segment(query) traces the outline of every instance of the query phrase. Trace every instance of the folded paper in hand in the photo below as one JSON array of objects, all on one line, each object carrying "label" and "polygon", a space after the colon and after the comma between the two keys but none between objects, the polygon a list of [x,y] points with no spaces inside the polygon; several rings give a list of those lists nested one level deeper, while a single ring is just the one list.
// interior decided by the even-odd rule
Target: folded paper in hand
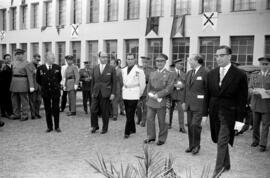
[{"label": "folded paper in hand", "polygon": [[[151,92],[148,93],[149,97],[155,98],[154,97],[156,96]],[[157,101],[160,102],[161,102],[162,98],[157,98]]]},{"label": "folded paper in hand", "polygon": [[261,96],[262,99],[265,99],[270,98],[270,96],[267,92],[266,94],[266,90],[263,88],[255,88],[254,90],[258,92]]},{"label": "folded paper in hand", "polygon": [[238,131],[239,133],[241,131],[244,125],[244,123],[242,122],[236,121],[235,124],[234,130]]}]

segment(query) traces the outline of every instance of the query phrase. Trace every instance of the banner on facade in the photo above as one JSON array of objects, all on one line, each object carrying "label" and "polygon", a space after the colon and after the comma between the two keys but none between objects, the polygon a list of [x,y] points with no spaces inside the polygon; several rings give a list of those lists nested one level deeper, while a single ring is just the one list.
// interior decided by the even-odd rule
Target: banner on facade
[{"label": "banner on facade", "polygon": [[171,38],[173,38],[175,35],[180,34],[183,38],[185,35],[185,16],[187,15],[183,15],[179,16],[174,16],[172,26],[171,34]]},{"label": "banner on facade", "polygon": [[159,27],[159,17],[149,17],[148,19],[147,17],[146,31],[145,36],[149,35],[148,34],[149,32],[153,30],[156,34],[157,35],[158,35]]},{"label": "banner on facade", "polygon": [[208,27],[212,28],[215,32],[217,28],[218,14],[217,12],[206,12],[202,14],[202,30],[204,30]]},{"label": "banner on facade", "polygon": [[79,24],[72,24],[71,27],[71,38],[78,38],[79,34]]},{"label": "banner on facade", "polygon": [[1,41],[5,38],[6,32],[4,31],[0,31],[0,37]]}]

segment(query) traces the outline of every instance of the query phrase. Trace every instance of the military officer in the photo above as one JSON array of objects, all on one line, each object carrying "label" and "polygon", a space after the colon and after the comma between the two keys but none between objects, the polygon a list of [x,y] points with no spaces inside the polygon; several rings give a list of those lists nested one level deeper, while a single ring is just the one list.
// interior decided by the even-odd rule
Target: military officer
[{"label": "military officer", "polygon": [[[261,71],[259,73],[253,74],[252,73],[251,78],[249,84],[249,91],[252,95],[251,100],[251,108],[253,112],[253,143],[250,145],[253,147],[260,145],[260,151],[263,152],[266,150],[267,145],[268,135],[270,123],[270,98],[263,98],[259,91],[260,90],[265,90],[266,94],[270,95],[270,69],[269,71],[270,63],[270,58],[268,57],[262,57],[258,59],[258,60],[260,64]],[[261,135],[260,132],[260,123],[262,123],[261,131]]]},{"label": "military officer", "polygon": [[[65,108],[66,108],[67,98],[67,92],[65,86],[65,80],[66,82],[65,75],[65,71],[68,65],[67,64],[66,62],[65,64],[61,66],[61,73],[62,77],[61,86],[62,90],[61,101],[60,112],[64,112]],[[70,110],[70,105],[69,107],[69,112]]]},{"label": "military officer", "polygon": [[84,61],[85,68],[79,70],[80,78],[81,83],[82,81],[82,88],[83,104],[84,110],[86,115],[87,113],[88,115],[88,109],[87,104],[89,101],[89,108],[90,110],[91,100],[91,89],[92,73],[92,69],[90,67],[90,62],[88,61]]},{"label": "military officer", "polygon": [[61,68],[58,64],[54,64],[55,60],[54,54],[50,52],[46,54],[45,59],[45,64],[42,65],[38,67],[36,76],[37,82],[41,87],[41,96],[42,94],[45,109],[47,128],[46,132],[51,132],[53,129],[52,115],[54,118],[54,127],[56,132],[61,132],[59,125],[59,107],[60,93],[61,87],[60,83],[62,79],[61,74]]},{"label": "military officer", "polygon": [[33,79],[34,87],[34,92],[30,93],[29,94],[29,101],[31,114],[31,118],[34,119],[40,119],[41,117],[39,113],[41,102],[40,87],[37,82],[36,79],[36,74],[37,68],[39,65],[40,59],[40,55],[38,54],[34,54],[33,57],[32,62],[30,62],[27,66],[31,73]]},{"label": "military officer", "polygon": [[20,49],[16,49],[15,52],[15,60],[13,65],[12,74],[12,79],[10,87],[12,103],[13,107],[13,115],[9,118],[14,119],[21,119],[21,121],[25,121],[28,120],[29,104],[28,92],[30,91],[31,93],[34,92],[34,82],[33,77],[31,74],[31,72],[28,67],[25,67],[29,64],[28,63],[24,58],[24,50]]},{"label": "military officer", "polygon": [[178,113],[179,128],[179,132],[186,133],[185,127],[184,124],[184,112],[182,108],[183,99],[185,82],[185,74],[183,71],[183,60],[181,59],[177,59],[173,62],[175,63],[175,68],[173,71],[174,76],[175,80],[174,81],[174,85],[173,90],[170,96],[171,96],[171,100],[172,104],[170,108],[169,119],[169,128],[171,128],[172,124],[173,113],[175,106],[176,105]]},{"label": "military officer", "polygon": [[[137,108],[137,112],[136,112],[138,119],[137,124],[139,124],[143,127],[145,127],[146,119],[147,108],[146,104],[147,92],[147,88],[145,87],[144,91],[138,103]],[[142,62],[142,68],[144,72],[146,85],[148,84],[150,73],[154,71],[153,70],[150,66],[149,68],[149,62],[150,58],[149,57],[141,56]]]},{"label": "military officer", "polygon": [[158,145],[162,145],[165,143],[168,133],[168,129],[167,125],[165,121],[166,111],[166,98],[171,92],[173,88],[174,80],[173,74],[165,68],[165,65],[168,58],[165,54],[161,54],[157,56],[156,61],[157,70],[153,72],[150,73],[149,80],[147,87],[148,100],[147,100],[146,104],[148,108],[147,113],[147,139],[143,141],[145,142],[143,143],[149,143],[155,141],[156,137],[155,126],[155,117],[157,114],[159,125],[159,131],[158,140],[156,144]]},{"label": "military officer", "polygon": [[66,55],[65,58],[68,65],[65,71],[65,85],[64,89],[67,91],[69,103],[70,108],[70,112],[68,112],[67,116],[72,116],[76,115],[76,91],[78,88],[79,81],[80,77],[79,73],[78,68],[75,64],[74,66],[74,60],[72,55]]}]

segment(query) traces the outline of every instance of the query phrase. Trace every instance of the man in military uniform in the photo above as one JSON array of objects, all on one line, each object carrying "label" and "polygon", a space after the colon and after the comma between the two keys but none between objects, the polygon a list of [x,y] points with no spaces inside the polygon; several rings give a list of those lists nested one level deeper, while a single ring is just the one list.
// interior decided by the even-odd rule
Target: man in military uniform
[{"label": "man in military uniform", "polygon": [[65,71],[65,84],[64,89],[67,91],[68,95],[69,104],[70,108],[70,112],[66,115],[68,116],[72,116],[76,115],[76,91],[78,88],[79,81],[80,77],[78,69],[78,67],[74,65],[74,59],[72,55],[67,55],[65,58],[68,65]]},{"label": "man in military uniform", "polygon": [[40,59],[40,55],[38,54],[34,54],[33,57],[32,62],[30,62],[27,66],[31,73],[33,79],[34,87],[34,92],[30,93],[29,94],[29,101],[31,114],[31,118],[34,119],[40,119],[41,117],[39,113],[41,102],[40,87],[37,82],[36,79],[36,72],[39,65]]},{"label": "man in military uniform", "polygon": [[184,124],[184,112],[182,106],[183,100],[185,81],[185,74],[183,71],[183,63],[182,59],[177,59],[173,62],[175,63],[175,68],[173,71],[174,79],[174,85],[173,90],[170,96],[171,96],[171,102],[172,104],[170,108],[169,117],[169,128],[171,128],[172,124],[173,113],[175,106],[176,105],[178,113],[179,128],[179,132],[186,133],[185,127]]},{"label": "man in military uniform", "polygon": [[87,113],[88,115],[88,109],[87,104],[89,100],[89,108],[90,110],[91,100],[91,89],[92,73],[92,69],[90,67],[90,62],[88,61],[84,61],[85,67],[85,68],[79,70],[80,78],[81,83],[82,81],[82,88],[83,104],[84,110],[86,115]]},{"label": "man in military uniform", "polygon": [[[136,113],[138,118],[137,123],[138,124],[139,124],[143,127],[145,127],[147,111],[146,101],[147,93],[147,86],[144,90],[143,95],[141,96],[137,106],[137,111]],[[149,57],[141,56],[142,62],[142,68],[144,72],[145,76],[146,85],[148,84],[150,73],[154,71],[153,69],[149,67],[149,62],[150,58]]]},{"label": "man in military uniform", "polygon": [[[61,71],[62,79],[61,84],[62,92],[61,101],[60,112],[64,112],[65,108],[66,108],[67,98],[67,92],[64,86],[65,84],[65,79],[66,81],[65,76],[65,71],[68,65],[65,63],[65,64],[61,66]],[[70,105],[69,107],[69,112],[70,110]]]},{"label": "man in military uniform", "polygon": [[33,77],[31,74],[31,72],[28,67],[25,67],[29,64],[28,63],[24,58],[24,50],[20,49],[16,49],[15,52],[15,60],[13,66],[12,79],[10,87],[12,103],[13,107],[13,115],[9,118],[14,119],[21,119],[21,121],[25,121],[28,120],[29,104],[28,92],[30,91],[31,93],[34,92],[34,82]]},{"label": "man in military uniform", "polygon": [[[270,72],[269,68],[270,64],[270,58],[268,57],[262,57],[258,59],[258,60],[260,64],[261,71],[259,73],[253,74],[252,73],[251,78],[249,84],[249,92],[250,92],[252,96],[251,101],[251,108],[253,112],[253,143],[250,145],[253,147],[260,145],[260,151],[263,152],[266,150],[269,129],[270,123],[270,98],[266,97],[267,98],[263,98],[260,92],[261,91],[267,92],[265,93],[269,95],[270,95]],[[262,121],[261,136],[260,133],[260,127]]]},{"label": "man in military uniform", "polygon": [[59,125],[59,107],[60,93],[61,87],[60,83],[62,79],[61,74],[61,68],[58,64],[54,64],[55,58],[53,53],[47,53],[45,57],[45,64],[41,65],[37,70],[37,82],[41,87],[41,96],[42,94],[45,109],[47,128],[46,132],[51,132],[53,129],[52,115],[54,118],[54,123],[55,131],[57,132],[61,132]]},{"label": "man in military uniform", "polygon": [[155,126],[155,118],[157,114],[159,125],[159,133],[158,140],[156,144],[159,145],[163,145],[165,142],[167,138],[168,132],[168,127],[165,121],[166,111],[166,103],[167,99],[166,98],[171,92],[173,88],[174,81],[173,74],[165,68],[166,60],[169,58],[164,54],[160,54],[156,59],[155,58],[156,62],[157,70],[155,71],[150,73],[149,79],[147,87],[148,101],[147,99],[146,105],[148,106],[147,115],[147,139],[143,141],[145,142],[143,143],[149,143],[155,141],[156,137]]}]

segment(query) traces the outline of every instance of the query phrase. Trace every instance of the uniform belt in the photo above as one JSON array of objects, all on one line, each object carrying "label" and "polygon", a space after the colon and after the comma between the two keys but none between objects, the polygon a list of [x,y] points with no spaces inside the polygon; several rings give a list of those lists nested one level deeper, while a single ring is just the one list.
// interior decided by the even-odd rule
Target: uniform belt
[{"label": "uniform belt", "polygon": [[13,77],[27,77],[27,75],[15,75],[17,74],[13,75]]},{"label": "uniform belt", "polygon": [[75,79],[75,76],[71,76],[66,78],[69,80],[70,79]]}]

